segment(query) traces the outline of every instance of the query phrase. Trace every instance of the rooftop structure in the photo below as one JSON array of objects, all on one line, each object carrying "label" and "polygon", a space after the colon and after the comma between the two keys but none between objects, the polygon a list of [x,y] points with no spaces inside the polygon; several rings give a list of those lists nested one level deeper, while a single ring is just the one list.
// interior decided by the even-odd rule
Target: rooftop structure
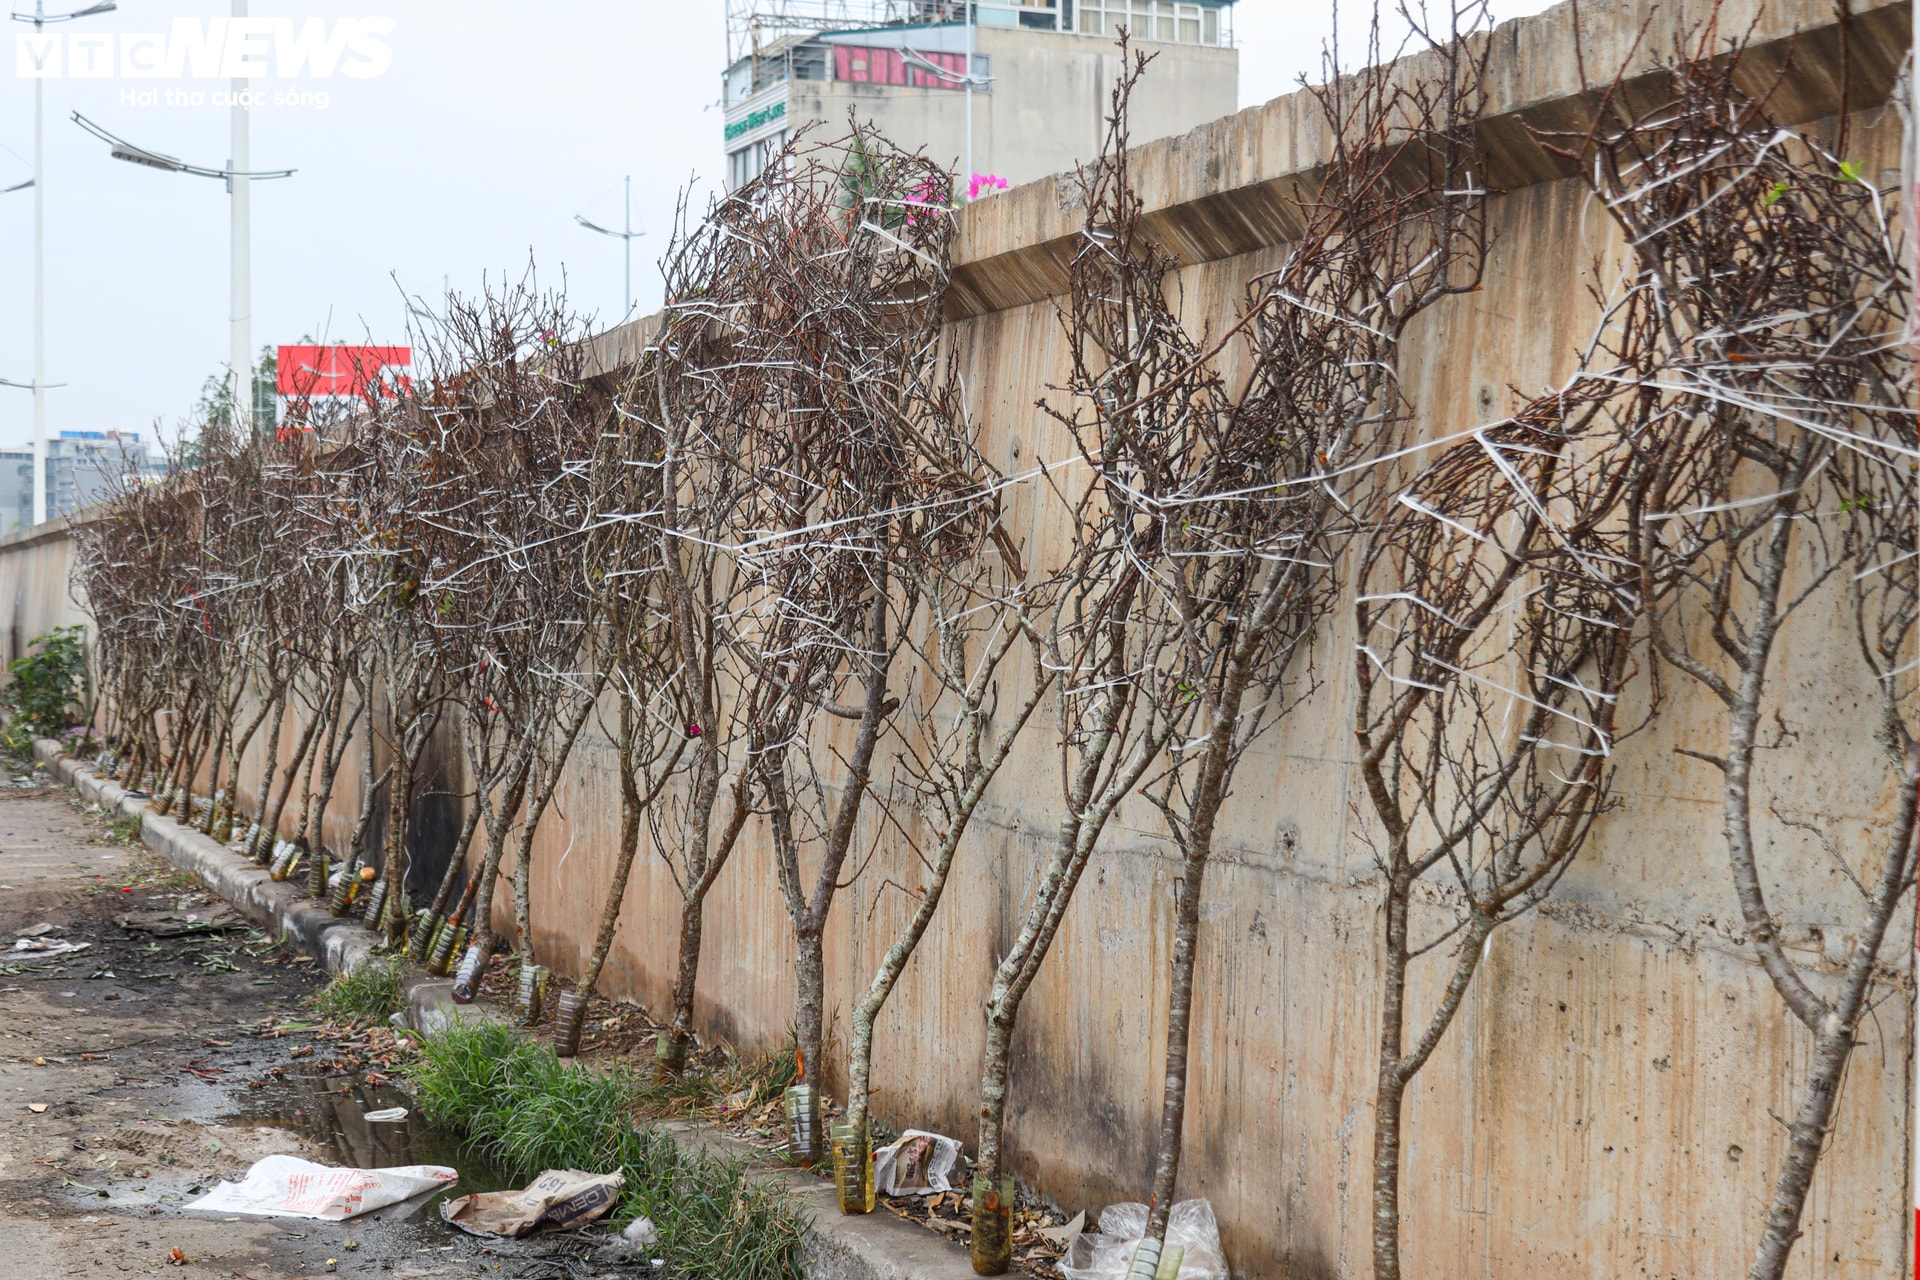
[{"label": "rooftop structure", "polygon": [[989,174],[1016,184],[1065,170],[1097,153],[1119,61],[1113,42],[1123,25],[1157,60],[1133,100],[1134,142],[1186,131],[1237,109],[1238,54],[1232,43],[1232,0],[799,0],[728,0],[728,67],[724,79],[726,174],[730,189],[750,181],[802,126],[818,125],[827,138],[854,113],[902,147],[919,148],[957,173]]}]

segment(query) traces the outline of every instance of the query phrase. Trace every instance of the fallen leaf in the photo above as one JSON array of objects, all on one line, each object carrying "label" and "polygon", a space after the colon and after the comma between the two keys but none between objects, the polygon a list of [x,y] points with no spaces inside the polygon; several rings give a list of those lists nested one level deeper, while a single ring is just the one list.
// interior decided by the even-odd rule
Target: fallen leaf
[{"label": "fallen leaf", "polygon": [[43,1066],[47,1065],[47,1060],[43,1057],[37,1057],[33,1059],[33,1065],[39,1066]]},{"label": "fallen leaf", "polygon": [[1038,1229],[1037,1235],[1062,1249],[1069,1247],[1085,1228],[1086,1214],[1083,1209],[1073,1219],[1058,1227]]},{"label": "fallen leaf", "polygon": [[178,1247],[174,1247],[169,1251],[168,1258],[169,1263],[173,1265],[186,1265],[189,1260],[186,1254]]}]

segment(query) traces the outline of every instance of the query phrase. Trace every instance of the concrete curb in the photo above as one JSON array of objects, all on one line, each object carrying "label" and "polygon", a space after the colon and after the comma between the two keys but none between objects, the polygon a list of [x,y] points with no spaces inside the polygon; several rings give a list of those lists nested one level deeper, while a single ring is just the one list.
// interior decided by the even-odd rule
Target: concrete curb
[{"label": "concrete curb", "polygon": [[812,1227],[801,1251],[801,1268],[809,1280],[968,1280],[975,1276],[967,1251],[937,1235],[881,1209],[865,1216],[841,1215],[833,1183],[803,1170],[768,1165],[766,1152],[700,1122],[679,1121],[661,1125],[682,1146],[749,1165],[760,1180],[789,1190]]},{"label": "concrete curb", "polygon": [[291,882],[275,882],[263,868],[198,831],[148,809],[149,800],[97,776],[91,768],[62,753],[51,739],[36,739],[35,755],[56,777],[74,786],[83,798],[123,817],[139,819],[144,843],[174,865],[197,876],[209,890],[232,905],[250,921],[296,944],[336,974],[354,969],[371,958],[379,940],[355,921],[336,918],[316,905]]},{"label": "concrete curb", "polygon": [[[335,918],[312,902],[292,882],[274,882],[266,870],[200,832],[149,810],[149,799],[103,779],[48,739],[35,739],[34,754],[58,779],[75,787],[83,798],[117,815],[140,820],[144,844],[178,867],[192,874],[251,921],[295,944],[335,974],[372,960],[379,940],[355,921]],[[966,1251],[924,1229],[884,1211],[862,1216],[841,1215],[832,1183],[800,1170],[761,1168],[756,1175],[791,1190],[810,1226],[800,1253],[802,1270],[811,1280],[966,1280],[974,1275]],[[458,1018],[499,1019],[501,1013],[478,1003],[460,1007],[452,1000],[452,982],[410,969],[401,987],[406,1024],[420,1035],[433,1035]],[[689,1122],[664,1126],[683,1145],[764,1167],[766,1153],[709,1127]]]}]

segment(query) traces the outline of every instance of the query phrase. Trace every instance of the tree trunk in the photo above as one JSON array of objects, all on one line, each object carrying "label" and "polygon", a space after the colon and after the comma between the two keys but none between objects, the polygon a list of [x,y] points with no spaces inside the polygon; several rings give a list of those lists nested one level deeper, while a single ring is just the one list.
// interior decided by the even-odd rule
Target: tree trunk
[{"label": "tree trunk", "polygon": [[[365,709],[362,703],[343,722],[337,713],[321,756],[320,781],[305,809],[302,832],[309,847],[316,855],[325,851],[325,821],[345,753],[351,740],[353,728]],[[339,710],[345,710],[343,700]]]},{"label": "tree trunk", "polygon": [[1043,963],[1062,914],[1091,855],[1094,833],[1088,831],[1076,815],[1068,815],[1057,838],[1055,859],[1034,899],[1019,938],[998,967],[990,1000],[983,1065],[976,1174],[993,1184],[1005,1176],[1003,1141],[1011,1041],[1025,994]]},{"label": "tree trunk", "polygon": [[1399,1176],[1405,1083],[1383,1059],[1376,1092],[1373,1164],[1373,1280],[1400,1280],[1399,1229],[1400,1220]]},{"label": "tree trunk", "polygon": [[808,1080],[816,1086],[824,1087],[822,1068],[824,1064],[824,978],[823,933],[818,927],[807,924],[796,928],[796,1035],[802,1066]]},{"label": "tree trunk", "polygon": [[1373,1280],[1401,1280],[1399,1248],[1400,1224],[1399,1183],[1405,1080],[1401,1072],[1405,1029],[1405,1003],[1409,960],[1408,922],[1410,881],[1398,871],[1389,878],[1385,908],[1380,1043],[1374,1122],[1373,1181]]},{"label": "tree trunk", "polygon": [[[174,774],[169,783],[169,792],[177,791],[183,784],[186,789],[186,802],[181,807],[180,822],[192,824],[191,793],[197,762],[189,741],[175,745]],[[217,782],[232,743],[232,727],[230,717],[221,716],[217,730],[210,739],[212,755],[208,771],[210,789],[217,790]],[[211,796],[200,831],[210,837],[214,836],[221,807],[221,797]]]},{"label": "tree trunk", "polygon": [[[475,901],[471,926],[473,944],[482,947],[482,956],[490,956],[496,937],[492,923],[492,899],[500,863],[503,857],[511,824],[524,799],[530,763],[523,756],[507,783],[507,789],[497,808],[493,808],[485,823],[488,835],[487,848],[476,877]],[[538,821],[530,813],[529,820]]]},{"label": "tree trunk", "polygon": [[374,720],[370,711],[366,718],[363,743],[362,794],[360,810],[342,855],[343,861],[348,873],[352,872],[362,860],[365,840],[378,802],[379,789],[392,777],[393,769],[390,764],[376,779],[374,767]]},{"label": "tree trunk", "polygon": [[220,816],[208,833],[221,844],[231,840],[238,813],[238,797],[239,775],[244,754],[256,732],[277,703],[280,695],[277,689],[269,693],[265,701],[237,737],[232,739],[228,747],[227,776],[223,802],[216,802],[209,809],[220,811]]},{"label": "tree trunk", "polygon": [[1782,1280],[1794,1243],[1801,1235],[1800,1225],[1817,1167],[1830,1135],[1839,1091],[1850,1055],[1858,1043],[1855,1030],[1873,985],[1874,972],[1887,930],[1913,876],[1920,849],[1915,843],[1920,825],[1920,762],[1910,758],[1900,780],[1902,803],[1871,900],[1869,916],[1834,1007],[1814,1030],[1816,1046],[1796,1119],[1790,1127],[1791,1141],[1786,1161],[1777,1177],[1764,1228],[1748,1280]]},{"label": "tree trunk", "polygon": [[672,993],[672,1015],[665,1051],[656,1050],[656,1079],[675,1077],[683,1070],[692,1036],[695,997],[703,931],[703,898],[690,893],[683,900],[676,972]]},{"label": "tree trunk", "polygon": [[1839,1084],[1855,1042],[1850,1028],[1841,1028],[1835,1018],[1827,1034],[1818,1036],[1801,1103],[1790,1129],[1791,1140],[1785,1162],[1778,1176],[1766,1219],[1766,1226],[1749,1273],[1750,1280],[1778,1280],[1785,1272],[1793,1245],[1800,1235],[1800,1223],[1816,1169],[1831,1130]]},{"label": "tree trunk", "polygon": [[617,859],[614,879],[608,891],[587,969],[581,981],[579,991],[590,996],[604,966],[615,933],[638,844],[638,815],[623,815],[620,852]]},{"label": "tree trunk", "polygon": [[429,907],[429,918],[437,917],[444,911],[453,887],[459,880],[464,867],[464,859],[481,815],[482,807],[476,796],[465,814],[446,870]]},{"label": "tree trunk", "polygon": [[288,699],[287,686],[282,685],[280,694],[274,701],[266,744],[266,755],[262,768],[262,778],[254,808],[256,835],[247,852],[256,862],[267,862],[272,856],[274,836],[267,828],[266,820],[277,771],[281,736]]},{"label": "tree trunk", "polygon": [[1178,1180],[1187,1092],[1194,971],[1199,927],[1199,907],[1210,850],[1210,840],[1198,839],[1186,859],[1175,912],[1174,946],[1171,965],[1162,1112],[1157,1165],[1149,1205],[1148,1238],[1163,1240]]}]

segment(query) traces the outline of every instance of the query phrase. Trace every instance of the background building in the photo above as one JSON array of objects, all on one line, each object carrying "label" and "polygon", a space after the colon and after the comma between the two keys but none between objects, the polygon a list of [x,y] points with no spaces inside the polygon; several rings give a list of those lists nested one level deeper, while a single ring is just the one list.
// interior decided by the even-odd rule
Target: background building
[{"label": "background building", "polygon": [[1156,60],[1133,100],[1133,142],[1142,144],[1233,113],[1238,107],[1238,54],[1232,43],[1231,0],[975,0],[729,0],[729,59],[723,94],[728,186],[736,188],[757,175],[800,126],[818,122],[823,132],[841,127],[852,110],[901,147],[920,148],[960,173],[968,169],[967,51],[970,34],[974,46],[971,172],[994,175],[1016,184],[1063,171],[1098,153],[1112,87],[1121,67],[1113,40],[1124,23]]},{"label": "background building", "polygon": [[[47,462],[47,512],[50,520],[65,516],[103,499],[132,466],[142,475],[164,474],[165,460],[150,452],[137,431],[61,431],[57,438],[49,439]],[[32,450],[0,450],[0,534],[26,528],[32,524]]]}]

